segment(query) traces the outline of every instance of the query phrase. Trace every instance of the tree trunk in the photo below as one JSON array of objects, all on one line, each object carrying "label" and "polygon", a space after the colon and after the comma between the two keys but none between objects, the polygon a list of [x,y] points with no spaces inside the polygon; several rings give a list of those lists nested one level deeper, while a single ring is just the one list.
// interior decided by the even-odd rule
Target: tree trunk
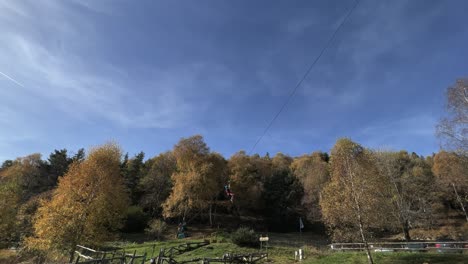
[{"label": "tree trunk", "polygon": [[365,247],[368,260],[368,262],[369,264],[373,264],[374,263],[373,260],[371,253],[369,249],[369,246],[366,238],[364,234],[363,227],[362,219],[360,210],[360,206],[358,205],[357,204],[358,212],[358,216],[359,226],[361,237]]},{"label": "tree trunk", "polygon": [[74,257],[74,252],[75,254],[74,249],[70,251],[69,254],[70,256],[69,263],[73,263]]},{"label": "tree trunk", "polygon": [[358,220],[359,228],[362,241],[364,244],[369,264],[374,264],[373,260],[366,237],[365,238],[363,223],[362,219],[362,215],[360,203],[357,196],[355,187],[354,182],[354,175],[350,166],[348,162],[346,162],[348,169],[348,170],[350,177],[350,183],[352,199],[354,200],[356,212]]},{"label": "tree trunk", "polygon": [[209,210],[209,219],[210,227],[214,226],[213,225],[212,216],[212,203],[210,203]]},{"label": "tree trunk", "polygon": [[468,216],[464,206],[463,202],[460,197],[457,191],[454,183],[451,184],[456,195],[458,202],[459,202],[463,212],[464,212],[465,217],[467,222],[468,222]]},{"label": "tree trunk", "polygon": [[409,231],[410,229],[409,225],[409,221],[405,219],[403,228],[405,240],[408,242],[410,242],[411,239]]},{"label": "tree trunk", "polygon": [[394,177],[389,177],[392,182],[396,192],[398,196],[398,198],[396,202],[394,202],[394,204],[398,213],[398,219],[403,231],[404,235],[405,241],[410,242],[411,238],[409,233],[410,229],[408,218],[408,214],[407,210],[403,209],[403,204],[404,204],[402,195],[400,189],[401,188],[398,188],[397,182]]},{"label": "tree trunk", "polygon": [[354,187],[354,183],[355,182],[351,181],[351,185],[352,191],[351,189],[353,199],[356,207],[356,212],[358,220],[359,228],[362,241],[364,244],[369,264],[374,264],[373,260],[366,237],[365,237],[363,224],[361,212],[361,207],[356,195]]}]

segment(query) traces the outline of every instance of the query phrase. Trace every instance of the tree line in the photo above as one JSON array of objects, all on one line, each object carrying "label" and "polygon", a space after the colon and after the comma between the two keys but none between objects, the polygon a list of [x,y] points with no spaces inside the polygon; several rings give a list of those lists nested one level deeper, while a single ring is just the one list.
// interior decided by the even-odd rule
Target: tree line
[{"label": "tree line", "polygon": [[[404,151],[383,151],[369,149],[347,138],[338,139],[329,153],[319,151],[295,157],[279,153],[275,155],[249,155],[240,150],[228,159],[210,149],[200,134],[182,139],[171,150],[145,160],[143,151],[130,158],[116,143],[109,143],[90,149],[86,155],[82,148],[71,156],[66,149],[56,150],[44,161],[39,153],[5,161],[0,169],[0,245],[19,243],[24,248],[37,253],[52,252],[71,253],[77,244],[98,245],[115,238],[119,232],[138,229],[143,231],[149,219],[162,219],[168,222],[190,221],[223,227],[232,224],[233,219],[248,218],[258,220],[267,230],[297,230],[299,216],[310,222],[324,224],[333,241],[363,241],[386,234],[403,233],[406,240],[411,240],[411,229],[437,226],[439,217],[448,217],[453,211],[468,222],[466,208],[468,201],[468,156],[461,137],[445,138],[453,147],[426,157]],[[439,130],[465,132],[446,128],[452,114],[440,123]],[[226,185],[234,192],[234,200],[227,198],[225,192]],[[456,116],[461,110],[454,110]]]}]

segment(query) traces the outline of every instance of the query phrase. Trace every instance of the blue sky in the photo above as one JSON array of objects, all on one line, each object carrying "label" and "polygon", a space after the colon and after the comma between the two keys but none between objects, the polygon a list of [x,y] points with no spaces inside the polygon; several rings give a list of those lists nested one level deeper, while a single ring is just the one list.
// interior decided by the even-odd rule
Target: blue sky
[{"label": "blue sky", "polygon": [[[0,1],[0,161],[37,152],[47,155],[55,149],[64,148],[74,151],[114,140],[132,155],[141,150],[151,156],[170,149],[180,138],[202,133],[210,147],[228,157],[241,149],[249,151],[293,88],[353,4],[352,0],[314,1],[27,1]],[[255,150],[261,154],[281,152],[296,155],[318,150],[329,151],[338,137],[349,137],[367,147],[414,151],[425,156],[439,149],[433,128],[444,111],[444,90],[458,78],[468,76],[468,30],[466,19],[467,1],[430,1],[416,0],[380,1],[362,0],[332,44]]]}]

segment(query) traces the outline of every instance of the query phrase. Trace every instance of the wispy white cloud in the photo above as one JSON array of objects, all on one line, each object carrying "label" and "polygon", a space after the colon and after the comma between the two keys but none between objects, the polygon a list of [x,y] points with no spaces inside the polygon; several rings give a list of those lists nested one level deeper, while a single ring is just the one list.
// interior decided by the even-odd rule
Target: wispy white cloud
[{"label": "wispy white cloud", "polygon": [[111,2],[76,2],[51,0],[42,2],[34,1],[0,1],[0,104],[0,155],[10,158],[27,154],[32,151],[50,151],[50,147],[76,147],[72,144],[95,144],[97,139],[107,139],[133,129],[157,128],[156,133],[165,129],[181,129],[197,126],[196,122],[202,118],[212,103],[212,97],[206,95],[221,95],[232,91],[232,75],[228,69],[217,64],[206,62],[163,65],[159,68],[154,65],[137,68],[110,62],[100,55],[115,47],[107,43],[107,34],[96,24],[96,17],[101,18],[122,15],[115,11]]},{"label": "wispy white cloud", "polygon": [[[191,112],[201,109],[189,99],[190,91],[195,89],[201,75],[206,75],[208,70],[212,71],[215,65],[187,65],[161,70],[155,69],[143,74],[136,73],[131,76],[126,73],[126,69],[87,55],[86,49],[91,42],[99,43],[100,39],[98,32],[94,32],[91,20],[85,13],[73,12],[73,6],[61,1],[48,1],[44,6],[29,1],[29,5],[20,2],[4,2],[0,4],[7,11],[1,12],[0,27],[2,31],[0,49],[0,67],[9,69],[11,73],[19,77],[14,79],[2,72],[2,75],[20,86],[38,99],[47,102],[70,116],[84,120],[103,118],[125,127],[147,127],[162,128],[177,127],[189,121]],[[96,5],[90,2],[78,2],[87,8],[99,11],[108,10],[102,5]],[[213,79],[212,85],[221,88],[226,84],[221,76]],[[139,86],[144,86],[155,92],[151,97],[147,97]],[[37,15],[40,19],[32,23],[32,15]],[[225,68],[217,72],[226,73]]]}]

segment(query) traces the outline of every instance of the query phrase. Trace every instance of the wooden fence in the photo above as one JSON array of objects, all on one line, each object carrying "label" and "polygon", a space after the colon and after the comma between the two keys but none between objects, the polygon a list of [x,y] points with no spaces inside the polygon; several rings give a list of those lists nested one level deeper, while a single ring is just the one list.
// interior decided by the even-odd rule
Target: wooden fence
[{"label": "wooden fence", "polygon": [[182,254],[189,251],[208,245],[209,245],[209,241],[205,241],[201,242],[194,242],[181,244],[176,246],[165,249],[161,249],[160,255],[166,257],[171,257]]},{"label": "wooden fence", "polygon": [[[442,241],[424,241],[422,242],[374,242],[368,243],[370,249],[377,252],[407,251],[418,251],[422,252],[429,251],[434,251],[442,253],[450,252],[454,252],[462,253],[468,250],[468,241],[452,241],[448,242]],[[365,250],[364,243],[334,243],[330,245],[332,250],[343,251],[358,251]]]},{"label": "wooden fence", "polygon": [[262,260],[267,259],[268,255],[267,253],[263,253],[257,252],[258,253],[240,254],[225,254],[220,258],[196,258],[188,260],[181,261],[177,261],[173,258],[165,257],[158,257],[155,263],[160,264],[177,264],[198,263],[207,264],[212,263],[235,264],[254,264]]},{"label": "wooden fence", "polygon": [[70,260],[70,264],[143,264],[147,263],[154,264],[175,264],[198,263],[207,264],[212,263],[235,264],[241,263],[246,264],[255,264],[262,260],[267,259],[268,255],[267,253],[257,252],[245,254],[239,254],[227,253],[218,258],[207,258],[209,257],[196,258],[188,260],[176,260],[175,257],[189,251],[208,245],[209,241],[205,241],[199,242],[184,243],[173,247],[160,249],[159,255],[155,259],[148,258],[146,253],[142,255],[137,255],[135,250],[132,254],[128,254],[122,251],[117,250],[111,251],[101,251],[92,249],[84,246],[78,245],[75,251],[74,257]]},{"label": "wooden fence", "polygon": [[77,245],[74,256],[70,261],[71,264],[139,264],[139,263],[143,264],[146,262],[147,254],[139,255],[136,254],[136,249],[132,254],[128,254],[122,251],[100,251],[79,245]]}]

